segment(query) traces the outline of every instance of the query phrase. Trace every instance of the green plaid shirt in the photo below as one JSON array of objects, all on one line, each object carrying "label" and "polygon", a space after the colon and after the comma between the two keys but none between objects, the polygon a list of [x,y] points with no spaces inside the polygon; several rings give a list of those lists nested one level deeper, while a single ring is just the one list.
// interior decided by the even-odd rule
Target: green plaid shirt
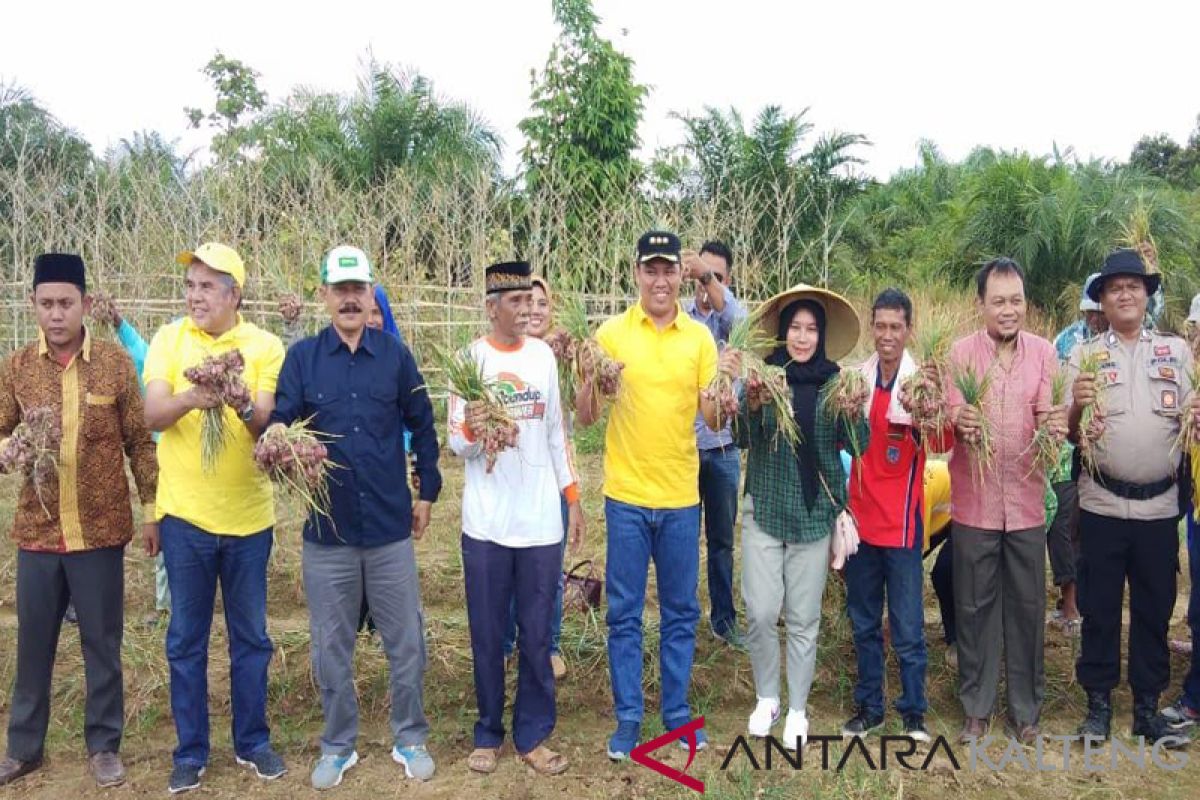
[{"label": "green plaid shirt", "polygon": [[806,543],[819,540],[832,532],[837,515],[845,509],[848,501],[846,477],[839,454],[842,448],[855,457],[866,451],[870,433],[869,422],[861,416],[852,426],[852,431],[824,411],[824,400],[832,381],[821,392],[815,424],[815,449],[819,474],[818,493],[811,513],[805,505],[795,451],[781,439],[776,443],[777,426],[774,406],[763,406],[758,412],[750,412],[743,396],[734,429],[735,443],[742,448],[748,448],[745,493],[753,498],[755,522],[769,535],[788,543]]}]

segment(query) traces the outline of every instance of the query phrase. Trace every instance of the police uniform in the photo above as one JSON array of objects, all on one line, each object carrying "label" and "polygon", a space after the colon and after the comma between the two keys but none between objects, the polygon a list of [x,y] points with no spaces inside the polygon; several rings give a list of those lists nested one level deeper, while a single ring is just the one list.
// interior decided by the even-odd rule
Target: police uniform
[{"label": "police uniform", "polygon": [[1136,705],[1153,706],[1169,681],[1168,624],[1175,605],[1180,490],[1177,480],[1182,455],[1175,448],[1183,413],[1189,413],[1192,361],[1186,341],[1176,336],[1143,329],[1133,345],[1126,344],[1111,330],[1074,347],[1067,365],[1071,382],[1078,375],[1083,357],[1099,356],[1098,387],[1104,412],[1104,433],[1094,448],[1094,465],[1080,470],[1078,481],[1080,520],[1079,604],[1083,615],[1081,652],[1077,665],[1077,678],[1087,692],[1109,692],[1119,683],[1122,604],[1126,579],[1130,587],[1129,679]]}]

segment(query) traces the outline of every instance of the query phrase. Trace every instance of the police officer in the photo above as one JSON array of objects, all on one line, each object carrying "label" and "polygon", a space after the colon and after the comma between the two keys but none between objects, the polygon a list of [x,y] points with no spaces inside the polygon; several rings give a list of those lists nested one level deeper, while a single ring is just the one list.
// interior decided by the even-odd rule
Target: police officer
[{"label": "police officer", "polygon": [[[1081,652],[1077,664],[1077,678],[1087,694],[1088,711],[1078,733],[1107,739],[1111,724],[1110,692],[1119,682],[1122,603],[1126,580],[1130,587],[1129,681],[1134,696],[1133,735],[1170,746],[1183,743],[1157,710],[1158,697],[1169,684],[1168,624],[1175,604],[1180,490],[1177,481],[1181,457],[1175,446],[1183,414],[1191,411],[1191,357],[1184,339],[1143,328],[1149,298],[1160,288],[1160,276],[1149,273],[1138,251],[1124,249],[1111,253],[1088,293],[1100,304],[1111,329],[1075,347],[1068,362],[1072,378],[1069,420],[1071,441],[1078,441],[1083,410],[1098,400],[1098,421],[1089,427],[1094,457],[1078,478],[1081,546],[1080,605],[1083,616]],[[1090,355],[1100,359],[1098,374],[1080,373],[1081,360]]]}]

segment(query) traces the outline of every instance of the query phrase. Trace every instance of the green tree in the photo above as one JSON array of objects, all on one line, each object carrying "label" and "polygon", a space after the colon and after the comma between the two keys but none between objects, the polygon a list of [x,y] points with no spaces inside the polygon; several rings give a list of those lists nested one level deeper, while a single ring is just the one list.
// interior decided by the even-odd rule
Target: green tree
[{"label": "green tree", "polygon": [[26,90],[14,84],[0,84],[0,265],[0,272],[6,280],[16,280],[27,259],[39,249],[70,246],[74,240],[59,212],[88,194],[95,163],[90,145],[76,133],[61,123]]},{"label": "green tree", "polygon": [[948,282],[966,288],[977,267],[986,260],[1001,255],[1013,257],[1026,269],[1028,294],[1034,303],[1049,311],[1069,310],[1077,302],[1080,283],[1122,239],[1124,229],[1137,209],[1146,214],[1159,249],[1161,267],[1175,287],[1185,285],[1184,276],[1194,274],[1195,213],[1190,223],[1185,194],[1137,171],[1098,161],[1080,163],[1068,153],[1043,157],[978,149],[960,163],[947,163],[931,144],[924,143],[918,168],[900,171],[887,182],[875,184],[846,207],[845,235],[834,257],[842,276],[855,288],[868,291],[885,282],[911,287]]},{"label": "green tree", "polygon": [[1146,174],[1166,180],[1170,179],[1173,163],[1182,149],[1171,137],[1164,133],[1153,136],[1144,136],[1136,144],[1131,154],[1129,162],[1130,166]]},{"label": "green tree", "polygon": [[647,89],[633,80],[633,62],[597,33],[599,22],[589,0],[552,0],[553,12],[561,32],[540,75],[534,78],[532,92],[533,114],[518,125],[526,140],[522,155],[526,185],[533,191],[549,190],[571,193],[570,217],[579,224],[585,220],[591,208],[627,199],[642,178],[642,168],[633,155],[639,144],[638,129]]},{"label": "green tree", "polygon": [[90,145],[76,133],[62,124],[25,89],[15,84],[0,84],[0,168],[8,170],[21,169],[41,174],[55,173],[68,183],[76,182],[86,174],[93,162],[93,155]]},{"label": "green tree", "polygon": [[156,131],[138,131],[109,149],[104,160],[99,166],[95,188],[99,200],[113,226],[134,225],[136,219],[170,196],[186,189],[188,158],[177,153],[177,142],[169,141]]},{"label": "green tree", "polygon": [[491,174],[498,172],[501,140],[497,132],[468,105],[438,96],[429,80],[417,73],[405,72],[371,61],[354,95],[321,94],[299,89],[283,103],[269,108],[256,127],[256,138],[269,176],[302,183],[315,163],[329,169],[343,185],[379,184],[395,170],[404,169],[426,178],[464,173]]},{"label": "green tree", "polygon": [[1200,188],[1200,114],[1196,126],[1185,145],[1181,146],[1166,134],[1161,133],[1154,136],[1145,136],[1137,142],[1130,155],[1129,166],[1143,173],[1166,181],[1177,187],[1190,190]]},{"label": "green tree", "polygon": [[495,172],[498,168],[502,140],[493,128],[476,112],[466,104],[439,98],[429,80],[418,73],[407,73],[373,63],[356,96],[348,105],[354,139],[364,152],[366,175],[377,180],[396,167],[409,167],[431,176],[446,170]]},{"label": "green tree", "polygon": [[255,116],[267,106],[267,94],[258,87],[257,80],[260,74],[239,60],[228,57],[218,51],[201,70],[212,83],[217,96],[213,109],[207,112],[193,106],[183,109],[192,128],[198,129],[203,125],[216,130],[212,140],[212,151],[222,160],[234,159],[245,154],[245,150],[257,139],[253,124]]},{"label": "green tree", "polygon": [[[830,276],[830,256],[841,233],[843,204],[862,190],[865,182],[852,171],[861,162],[854,149],[870,143],[860,134],[834,132],[820,136],[806,149],[805,144],[814,127],[806,118],[808,108],[792,115],[774,104],[761,110],[749,128],[736,107],[725,111],[709,107],[698,116],[675,115],[685,127],[685,141],[671,153],[660,153],[653,172],[657,179],[674,180],[684,202],[713,205],[724,220],[740,220],[737,230],[728,235],[739,249],[757,254],[777,271],[776,285],[794,283],[806,269],[816,274],[807,276],[826,284]],[[657,188],[672,190],[660,181]]]},{"label": "green tree", "polygon": [[106,155],[106,162],[113,168],[147,170],[157,173],[165,180],[183,181],[190,158],[177,152],[178,141],[167,141],[159,131],[136,131],[128,138],[122,138],[116,146],[109,149]]}]

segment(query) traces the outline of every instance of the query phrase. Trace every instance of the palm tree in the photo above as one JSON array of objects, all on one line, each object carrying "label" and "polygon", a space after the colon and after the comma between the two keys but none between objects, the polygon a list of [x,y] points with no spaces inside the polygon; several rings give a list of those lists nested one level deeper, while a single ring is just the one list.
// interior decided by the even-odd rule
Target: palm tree
[{"label": "palm tree", "polygon": [[344,185],[375,185],[383,182],[396,170],[404,170],[428,179],[436,175],[464,173],[494,175],[498,169],[502,139],[470,106],[437,96],[430,81],[419,74],[400,71],[372,60],[367,66],[356,93],[350,97],[299,89],[283,103],[272,107],[257,124],[255,136],[267,173],[274,180],[303,185],[314,165],[320,165]]},{"label": "palm tree", "polygon": [[375,182],[393,169],[405,167],[430,175],[446,170],[496,172],[503,141],[493,128],[466,104],[446,100],[435,93],[431,82],[420,74],[403,72],[371,62],[357,94],[349,103],[347,111],[352,140],[363,156],[364,175]]},{"label": "palm tree", "polygon": [[675,150],[660,154],[659,166],[667,159],[676,159],[669,170],[681,179],[685,201],[705,202],[715,206],[720,219],[739,220],[738,230],[727,233],[735,246],[762,259],[774,273],[768,289],[792,283],[808,270],[815,271],[817,280],[828,282],[831,255],[841,231],[842,206],[866,185],[852,170],[861,160],[854,155],[854,149],[869,143],[865,137],[851,133],[824,134],[805,150],[805,140],[814,128],[805,118],[809,109],[791,115],[773,104],[759,111],[748,131],[741,113],[735,107],[725,111],[708,107],[698,116],[675,115],[685,126],[685,142]]},{"label": "palm tree", "polygon": [[19,167],[39,171],[59,170],[66,178],[80,178],[92,164],[92,148],[78,134],[64,126],[48,111],[40,105],[29,91],[13,83],[0,83],[0,168],[13,169]]}]

